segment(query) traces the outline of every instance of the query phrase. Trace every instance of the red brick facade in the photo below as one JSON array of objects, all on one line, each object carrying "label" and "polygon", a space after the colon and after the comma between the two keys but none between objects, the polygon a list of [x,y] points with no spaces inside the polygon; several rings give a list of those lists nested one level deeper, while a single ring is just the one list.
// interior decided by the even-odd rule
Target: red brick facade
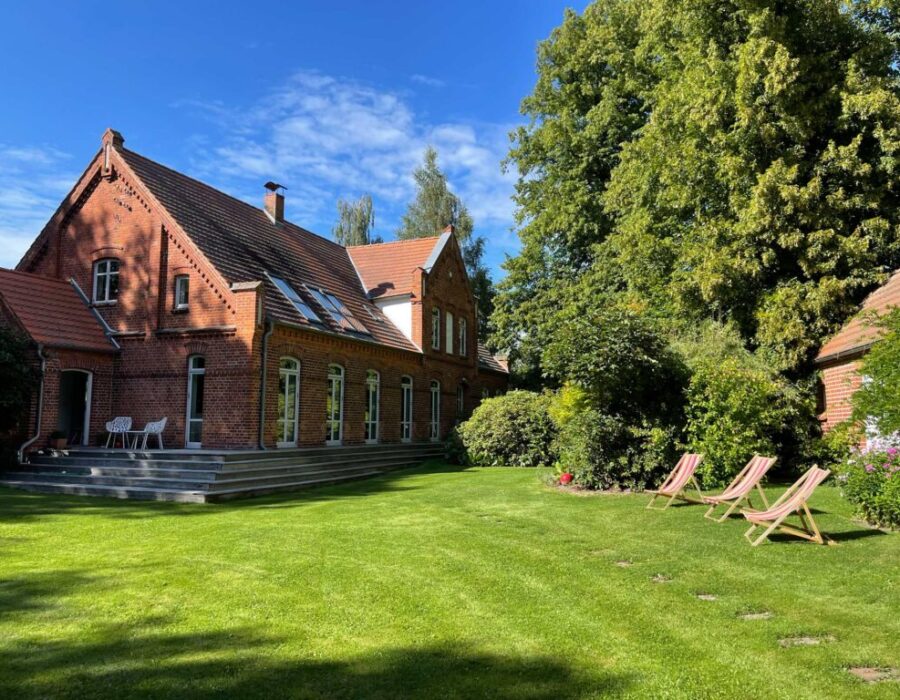
[{"label": "red brick facade", "polygon": [[[492,394],[506,389],[506,374],[479,364],[474,305],[459,250],[452,237],[430,270],[411,271],[418,282],[412,296],[412,344],[396,347],[367,338],[350,337],[273,319],[269,306],[278,301],[262,280],[236,282],[214,266],[193,239],[117,152],[122,140],[113,132],[107,132],[101,151],[23,259],[18,270],[74,281],[93,300],[95,263],[108,257],[119,262],[119,293],[114,303],[94,303],[121,350],[113,354],[50,350],[46,369],[41,437],[33,446],[40,447],[56,426],[58,375],[64,369],[83,369],[92,373],[90,443],[104,441],[104,422],[119,414],[133,417],[135,428],[164,416],[169,420],[163,437],[167,447],[185,447],[189,357],[197,355],[205,359],[202,447],[207,448],[256,448],[261,431],[265,447],[275,447],[278,417],[279,359],[286,356],[300,361],[298,445],[316,445],[325,442],[328,365],[339,364],[344,370],[343,444],[363,443],[366,378],[368,369],[380,373],[379,442],[400,441],[400,381],[405,374],[413,379],[413,440],[429,440],[430,381],[441,382],[441,438],[476,406],[485,390]],[[445,352],[443,331],[440,352],[430,349],[430,313],[433,306],[468,320],[467,356],[459,356],[458,328],[454,327],[454,352]],[[175,309],[175,279],[180,275],[189,278],[189,302],[187,310]],[[264,342],[267,346],[264,424],[260,431],[260,390]],[[367,325],[391,322],[355,311],[356,317]],[[463,387],[463,415],[457,413],[457,387]],[[354,304],[367,303],[361,285]]]},{"label": "red brick facade", "polygon": [[862,380],[859,370],[859,360],[839,361],[820,367],[820,375],[822,390],[822,410],[820,417],[824,431],[828,431],[840,423],[849,419],[852,413],[851,399],[856,390],[860,387]]}]

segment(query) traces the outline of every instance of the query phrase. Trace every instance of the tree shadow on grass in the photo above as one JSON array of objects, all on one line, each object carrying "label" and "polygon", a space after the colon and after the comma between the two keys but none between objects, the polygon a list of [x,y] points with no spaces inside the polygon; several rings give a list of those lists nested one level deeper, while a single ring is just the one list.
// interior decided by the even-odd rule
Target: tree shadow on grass
[{"label": "tree shadow on grass", "polygon": [[29,698],[178,698],[184,700],[211,700],[215,698],[484,698],[545,700],[593,696],[617,696],[630,684],[626,678],[609,675],[592,676],[552,657],[540,656],[498,655],[455,643],[406,647],[388,647],[338,659],[322,659],[313,647],[287,652],[291,640],[263,635],[253,629],[244,628],[188,633],[172,631],[168,621],[156,618],[134,625],[108,625],[84,630],[77,639],[0,642],[0,696],[25,700]]},{"label": "tree shadow on grass", "polygon": [[119,499],[102,497],[47,494],[36,493],[0,487],[0,522],[20,522],[47,517],[66,515],[89,515],[125,519],[142,519],[163,516],[194,517],[220,514],[226,511],[281,507],[301,507],[306,504],[368,496],[375,493],[412,491],[421,488],[404,482],[413,476],[464,471],[465,467],[436,463],[432,463],[412,468],[395,470],[380,475],[338,484],[316,486],[310,488],[206,504],[199,504]]}]

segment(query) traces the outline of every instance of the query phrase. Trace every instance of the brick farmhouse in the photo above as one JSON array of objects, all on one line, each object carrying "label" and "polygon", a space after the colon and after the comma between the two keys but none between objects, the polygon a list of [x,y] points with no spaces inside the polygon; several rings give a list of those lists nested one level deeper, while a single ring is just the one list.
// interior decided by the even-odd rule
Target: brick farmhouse
[{"label": "brick farmhouse", "polygon": [[859,312],[846,323],[842,329],[822,346],[816,358],[821,378],[821,390],[820,403],[823,409],[819,416],[826,431],[849,419],[852,413],[852,396],[864,381],[860,371],[861,359],[878,339],[881,331],[873,322],[875,318],[900,305],[900,271],[896,271],[883,286],[875,290],[865,299]]},{"label": "brick farmhouse", "polygon": [[43,376],[28,425],[28,450],[45,446],[52,431],[63,430],[71,444],[104,444],[106,422],[117,416],[131,416],[135,427],[166,417],[165,447],[248,448],[439,441],[485,397],[506,390],[508,375],[504,362],[490,355],[476,340],[476,306],[453,231],[434,237],[346,248],[285,220],[283,188],[268,182],[262,207],[254,207],[125,148],[121,134],[107,129],[96,156],[14,270],[0,270],[0,319],[30,335]]}]

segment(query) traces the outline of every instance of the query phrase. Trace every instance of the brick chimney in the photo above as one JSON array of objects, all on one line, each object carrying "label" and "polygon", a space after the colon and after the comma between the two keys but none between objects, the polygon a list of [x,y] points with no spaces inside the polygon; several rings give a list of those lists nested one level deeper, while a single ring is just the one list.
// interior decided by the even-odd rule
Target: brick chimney
[{"label": "brick chimney", "polygon": [[115,149],[121,148],[124,144],[124,138],[120,133],[108,127],[102,137],[101,146],[102,144],[103,157],[101,173],[104,178],[109,179],[113,176],[111,149]]},{"label": "brick chimney", "polygon": [[267,191],[264,197],[264,210],[271,220],[276,224],[281,224],[284,220],[284,204],[285,198],[283,192],[286,188],[276,182],[268,181],[264,186]]}]

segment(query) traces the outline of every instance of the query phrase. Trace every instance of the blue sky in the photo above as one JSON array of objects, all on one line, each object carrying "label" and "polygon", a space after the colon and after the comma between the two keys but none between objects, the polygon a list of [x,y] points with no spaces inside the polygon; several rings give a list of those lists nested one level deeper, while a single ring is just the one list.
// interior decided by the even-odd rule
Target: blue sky
[{"label": "blue sky", "polygon": [[287,217],[315,232],[330,236],[337,198],[371,193],[375,201],[376,231],[389,241],[413,191],[410,174],[427,144],[435,145],[452,187],[470,207],[478,233],[487,239],[487,260],[498,277],[502,260],[517,249],[510,196],[515,174],[501,172],[510,129],[522,121],[518,105],[535,83],[535,45],[560,23],[566,6],[582,10],[586,2],[546,0],[431,2],[370,2],[292,2],[272,3],[200,2],[61,3],[23,2],[5,5],[0,30],[0,89],[4,106],[0,111],[0,265],[13,267],[93,155],[107,125],[122,131],[128,147],[251,202],[261,202],[263,183],[271,178],[287,186]]}]

